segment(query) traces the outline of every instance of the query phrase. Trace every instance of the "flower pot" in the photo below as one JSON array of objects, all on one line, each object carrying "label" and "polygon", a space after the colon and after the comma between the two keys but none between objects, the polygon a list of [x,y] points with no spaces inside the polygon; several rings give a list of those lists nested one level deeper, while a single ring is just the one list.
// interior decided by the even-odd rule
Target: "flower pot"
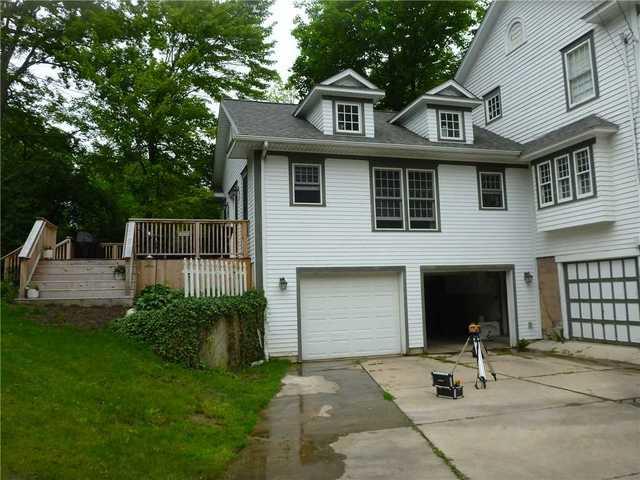
[{"label": "flower pot", "polygon": [[39,290],[38,289],[28,288],[27,291],[27,298],[32,299],[34,299],[39,298],[40,294]]},{"label": "flower pot", "polygon": [[47,249],[43,250],[43,258],[46,259],[53,259],[54,255],[54,253],[53,249]]}]

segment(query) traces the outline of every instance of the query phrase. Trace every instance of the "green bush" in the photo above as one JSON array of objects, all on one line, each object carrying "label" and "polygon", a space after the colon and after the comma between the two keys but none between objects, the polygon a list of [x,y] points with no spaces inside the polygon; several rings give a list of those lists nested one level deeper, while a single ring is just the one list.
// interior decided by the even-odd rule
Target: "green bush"
[{"label": "green bush", "polygon": [[240,296],[226,296],[211,298],[180,297],[175,299],[161,308],[153,310],[140,310],[128,316],[116,320],[111,324],[114,331],[119,334],[148,344],[156,353],[167,360],[191,367],[200,367],[199,355],[207,333],[216,322],[223,318],[236,320],[240,327],[232,332],[229,344],[232,349],[230,353],[230,365],[237,367],[249,366],[250,362],[264,358],[260,340],[264,336],[263,317],[266,306],[266,299],[262,293],[252,290]]},{"label": "green bush", "polygon": [[162,308],[176,300],[183,298],[185,294],[180,290],[170,288],[162,284],[156,284],[144,288],[137,297],[135,304],[136,310],[142,310],[146,311],[150,310],[154,310]]},{"label": "green bush", "polygon": [[4,279],[0,284],[0,297],[5,301],[11,303],[17,298],[19,292],[19,288],[9,279]]}]

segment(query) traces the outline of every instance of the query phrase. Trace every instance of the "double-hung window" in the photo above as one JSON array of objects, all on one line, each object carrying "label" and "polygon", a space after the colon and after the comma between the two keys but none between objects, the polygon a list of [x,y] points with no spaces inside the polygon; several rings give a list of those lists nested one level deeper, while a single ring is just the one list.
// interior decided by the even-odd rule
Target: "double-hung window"
[{"label": "double-hung window", "polygon": [[576,190],[576,196],[578,199],[588,197],[594,195],[590,154],[590,149],[587,147],[574,151],[573,156]]},{"label": "double-hung window", "polygon": [[573,198],[570,162],[569,155],[565,154],[554,159],[555,164],[556,184],[558,203],[569,201]]},{"label": "double-hung window", "polygon": [[409,230],[437,230],[437,224],[436,193],[435,170],[420,170],[406,169],[407,183],[407,189],[409,220]]},{"label": "double-hung window", "polygon": [[291,163],[291,187],[292,194],[291,203],[294,205],[323,205],[323,184],[322,165],[319,163]]},{"label": "double-hung window", "polygon": [[361,104],[350,102],[336,102],[335,106],[336,122],[336,132],[341,133],[362,134],[362,125]]},{"label": "double-hung window", "polygon": [[501,94],[499,87],[484,96],[485,109],[486,123],[490,123],[494,120],[499,119],[502,115]]},{"label": "double-hung window", "polygon": [[394,168],[373,168],[373,186],[375,217],[375,229],[404,229],[402,173],[402,169]]},{"label": "double-hung window", "polygon": [[552,179],[551,161],[545,161],[537,165],[538,189],[539,205],[542,207],[553,205],[554,201],[554,193]]},{"label": "double-hung window", "polygon": [[593,38],[591,34],[586,35],[562,50],[562,54],[564,66],[565,85],[568,107],[570,109],[588,101],[598,96],[597,73],[594,59],[593,46]]},{"label": "double-hung window", "polygon": [[495,209],[497,210],[506,209],[504,182],[504,176],[502,172],[479,171],[480,198],[480,207],[483,209]]},{"label": "double-hung window", "polygon": [[446,111],[442,110],[438,111],[439,121],[439,134],[441,140],[464,140],[463,130],[464,131],[462,111]]}]

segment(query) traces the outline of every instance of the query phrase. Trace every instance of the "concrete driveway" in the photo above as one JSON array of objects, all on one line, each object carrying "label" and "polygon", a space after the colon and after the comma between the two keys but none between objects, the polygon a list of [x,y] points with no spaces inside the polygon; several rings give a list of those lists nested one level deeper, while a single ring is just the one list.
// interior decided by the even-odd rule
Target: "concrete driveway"
[{"label": "concrete driveway", "polygon": [[395,397],[395,402],[425,436],[466,476],[472,479],[565,479],[572,478],[589,479],[640,478],[640,370],[612,364],[607,365],[534,354],[504,355],[491,355],[491,360],[498,375],[498,382],[489,382],[487,390],[475,390],[473,386],[476,373],[472,357],[469,353],[455,372],[465,383],[465,398],[457,400],[435,398],[428,374],[433,370],[450,372],[455,357],[401,357],[364,361],[362,365],[382,387]]},{"label": "concrete driveway", "polygon": [[498,375],[498,382],[489,382],[487,390],[474,390],[475,371],[472,356],[466,355],[456,373],[465,383],[465,398],[455,400],[436,398],[430,379],[431,370],[450,371],[453,357],[393,357],[361,361],[317,362],[294,367],[284,381],[282,390],[269,406],[248,445],[228,471],[227,479],[404,479],[564,479],[569,478],[592,479],[640,478],[640,369],[570,360],[536,354],[490,355]]}]

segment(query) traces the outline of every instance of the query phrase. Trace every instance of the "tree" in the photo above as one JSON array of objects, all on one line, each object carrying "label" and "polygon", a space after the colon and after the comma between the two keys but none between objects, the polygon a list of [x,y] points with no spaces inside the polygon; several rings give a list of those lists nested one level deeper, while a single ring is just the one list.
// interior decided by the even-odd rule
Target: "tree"
[{"label": "tree", "polygon": [[386,91],[386,96],[379,105],[398,110],[432,87],[453,76],[459,62],[460,54],[470,41],[470,29],[479,22],[484,12],[484,5],[472,0],[444,2],[405,1],[399,2],[380,2],[373,0],[362,0],[335,2],[328,0],[308,0],[303,3],[309,21],[298,18],[293,34],[297,41],[300,53],[293,66],[289,82],[303,97],[316,84],[344,69],[351,68],[369,76],[370,80]]},{"label": "tree", "polygon": [[267,40],[271,29],[264,25],[271,2],[262,0],[253,2],[225,2],[203,1],[179,2],[125,2],[118,4],[117,10],[98,12],[90,22],[94,30],[90,40],[66,50],[65,57],[73,69],[76,80],[89,85],[89,95],[76,101],[67,121],[77,126],[99,156],[102,165],[96,169],[111,182],[117,181],[112,175],[126,175],[125,189],[133,194],[138,206],[137,215],[167,215],[166,208],[179,197],[212,184],[210,176],[216,125],[215,116],[211,109],[212,100],[231,93],[241,96],[260,98],[268,85],[278,75],[269,67],[272,44]]}]

